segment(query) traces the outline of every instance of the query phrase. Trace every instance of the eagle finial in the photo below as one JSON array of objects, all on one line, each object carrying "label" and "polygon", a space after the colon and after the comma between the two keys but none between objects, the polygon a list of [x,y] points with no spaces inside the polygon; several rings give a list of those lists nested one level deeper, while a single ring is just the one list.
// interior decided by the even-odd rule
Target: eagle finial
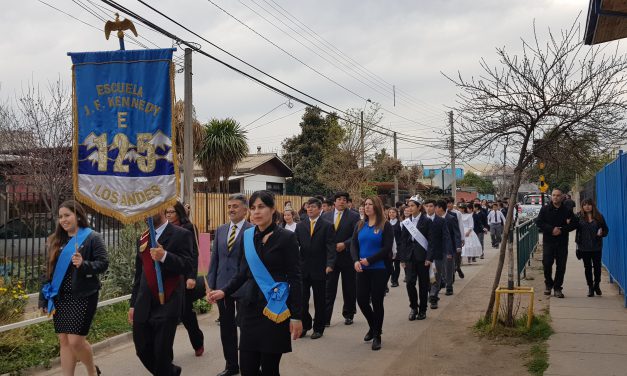
[{"label": "eagle finial", "polygon": [[117,35],[120,40],[121,47],[122,45],[123,47],[124,30],[130,30],[137,38],[138,34],[132,21],[128,20],[129,19],[120,20],[120,17],[118,13],[115,13],[115,21],[106,21],[104,29],[105,37],[108,41],[111,31],[117,31]]}]

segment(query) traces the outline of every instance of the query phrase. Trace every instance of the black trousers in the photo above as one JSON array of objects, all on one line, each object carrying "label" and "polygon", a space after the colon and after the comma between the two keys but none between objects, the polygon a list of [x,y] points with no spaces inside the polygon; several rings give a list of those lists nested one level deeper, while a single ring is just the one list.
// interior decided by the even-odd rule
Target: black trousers
[{"label": "black trousers", "polygon": [[261,375],[266,376],[279,376],[279,370],[280,362],[282,355],[281,353],[264,353],[249,351],[240,351],[241,369],[241,376],[257,376]]},{"label": "black trousers", "polygon": [[398,283],[399,278],[401,269],[400,266],[400,260],[393,260],[392,263],[392,271],[390,275],[390,279],[392,283]]},{"label": "black trousers", "polygon": [[192,347],[196,350],[203,347],[204,337],[203,333],[200,329],[198,323],[196,314],[193,310],[194,295],[194,289],[185,289],[185,298],[182,317],[181,320],[188,333],[188,334]]},{"label": "black trousers", "polygon": [[384,316],[384,305],[383,303],[389,274],[387,269],[367,269],[357,274],[356,280],[357,288],[357,302],[361,311],[369,324],[370,329],[374,335],[380,335],[382,328]]},{"label": "black trousers", "polygon": [[[353,318],[356,311],[356,279],[354,265],[350,262],[342,262],[338,261],[335,268],[332,272],[327,274],[326,287],[326,323],[330,323],[333,311],[334,304],[337,294],[337,290],[339,279],[341,273],[343,300],[343,305],[342,314],[344,318]],[[348,251],[346,249],[343,253]]]},{"label": "black trousers", "polygon": [[[543,243],[543,265],[545,281],[545,285],[547,289],[561,290],[563,284],[568,252],[568,243]],[[556,265],[555,275],[553,279],[553,263],[557,264]]]},{"label": "black trousers", "polygon": [[[315,332],[323,333],[325,326],[326,310],[325,287],[325,280],[314,280],[309,276],[305,276],[302,281],[302,285],[303,293],[302,292],[303,301],[302,305],[303,309],[302,321],[303,327],[303,332],[311,329]],[[309,312],[309,302],[311,294],[311,290],[313,290],[313,296],[315,315],[313,319]]]},{"label": "black trousers", "polygon": [[[601,265],[602,251],[582,251],[582,260],[584,264],[584,268],[586,280],[589,287],[594,287],[599,285],[601,281]],[[593,276],[593,270],[594,272],[594,279]]]},{"label": "black trousers", "polygon": [[456,271],[461,271],[462,259],[462,252],[456,252],[454,258]]},{"label": "black trousers", "polygon": [[[421,312],[426,312],[427,308],[427,303],[430,287],[429,266],[425,266],[424,261],[412,261],[405,263],[406,286],[410,303],[410,308],[417,309]],[[416,283],[418,283],[418,291],[416,288]],[[418,304],[418,299],[420,300]]]},{"label": "black trousers", "polygon": [[144,366],[150,373],[156,376],[168,376],[175,375],[175,368],[173,364],[173,344],[178,323],[177,320],[149,320],[146,322],[140,323],[136,321],[133,322],[133,339],[137,355]]},{"label": "black trousers", "polygon": [[236,301],[230,297],[226,297],[223,299],[218,301],[218,306],[220,321],[220,335],[224,357],[226,361],[225,369],[231,370],[235,370],[239,369],[238,362],[237,332],[236,315]]}]

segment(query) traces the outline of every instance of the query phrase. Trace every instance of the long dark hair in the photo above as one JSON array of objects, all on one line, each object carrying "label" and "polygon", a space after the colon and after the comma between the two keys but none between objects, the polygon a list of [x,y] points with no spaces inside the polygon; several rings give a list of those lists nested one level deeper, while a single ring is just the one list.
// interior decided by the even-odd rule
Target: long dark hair
[{"label": "long dark hair", "polygon": [[178,217],[180,225],[183,225],[190,222],[189,218],[187,214],[184,206],[181,202],[177,201],[173,207]]},{"label": "long dark hair", "polygon": [[[383,210],[383,205],[379,197],[375,195],[366,198],[363,202],[363,206],[365,206],[365,202],[368,200],[372,201],[376,218],[375,227],[379,230],[383,230],[386,220]],[[358,230],[361,230],[364,224],[370,220],[364,211],[364,219],[360,220],[358,224]]]},{"label": "long dark hair", "polygon": [[593,199],[589,198],[585,198],[581,203],[582,207],[580,214],[581,218],[586,219],[587,219],[587,213],[583,211],[583,206],[586,205],[591,205],[592,207],[591,215],[594,220],[598,223],[600,223],[605,220],[604,219],[602,215],[599,211]]},{"label": "long dark hair", "polygon": [[[49,249],[49,257],[47,275],[49,279],[51,277],[61,250],[61,247],[65,245],[69,240],[69,234],[63,229],[58,220],[54,231],[49,237],[47,241]],[[85,210],[79,203],[73,200],[68,200],[59,205],[59,210],[65,208],[74,213],[77,219],[77,226],[80,228],[85,228],[89,226],[89,224]]]}]

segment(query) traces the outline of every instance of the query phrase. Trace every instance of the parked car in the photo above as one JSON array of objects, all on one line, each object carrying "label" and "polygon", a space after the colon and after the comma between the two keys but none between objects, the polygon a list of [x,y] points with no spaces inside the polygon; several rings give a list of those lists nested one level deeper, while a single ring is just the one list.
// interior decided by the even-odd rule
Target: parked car
[{"label": "parked car", "polygon": [[37,214],[30,218],[17,217],[9,219],[6,223],[0,226],[0,257],[7,258],[24,256],[32,254],[36,256],[44,253],[46,240],[47,236],[52,233],[54,224],[48,216]]},{"label": "parked car", "polygon": [[[533,218],[537,217],[539,213],[542,206],[542,194],[529,194],[524,197],[522,202],[518,204],[518,212],[519,224]],[[549,195],[544,194],[544,204],[549,204],[551,199]]]}]

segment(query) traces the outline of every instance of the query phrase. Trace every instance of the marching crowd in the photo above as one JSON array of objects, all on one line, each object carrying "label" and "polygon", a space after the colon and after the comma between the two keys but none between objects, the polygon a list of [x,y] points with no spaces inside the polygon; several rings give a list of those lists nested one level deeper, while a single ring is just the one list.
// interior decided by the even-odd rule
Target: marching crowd
[{"label": "marching crowd", "polygon": [[[204,353],[204,339],[192,308],[193,300],[204,297],[219,309],[220,336],[226,368],[218,375],[278,375],[282,354],[291,352],[293,340],[307,336],[319,340],[330,325],[340,281],[342,285],[342,314],[345,325],[351,325],[359,307],[370,328],[363,338],[375,351],[381,349],[386,295],[390,288],[398,288],[402,267],[409,306],[408,321],[427,319],[427,308],[437,309],[441,290],[447,296],[453,295],[455,278],[464,278],[462,266],[484,258],[484,238],[489,232],[492,248],[500,245],[508,202],[456,202],[452,199],[426,200],[417,195],[387,208],[377,196],[368,197],[356,208],[347,192],[338,192],[331,199],[318,196],[309,199],[298,211],[288,202],[280,211],[271,192],[258,190],[249,197],[239,194],[230,196],[226,207],[230,221],[215,230],[209,272],[206,278],[197,276],[198,254],[197,230],[188,218],[189,207],[178,203],[152,216],[158,245],[151,244],[148,231],[138,239],[134,281],[128,316],[138,359],[153,375],[179,375],[182,369],[173,363],[173,345],[177,324],[183,322],[197,357]],[[49,238],[50,254],[48,281],[42,290],[41,306],[53,316],[55,331],[59,337],[63,375],[73,375],[77,360],[85,365],[90,376],[102,373],[94,363],[91,347],[85,339],[96,309],[99,285],[97,277],[108,269],[107,254],[101,236],[89,229],[84,209],[73,200],[61,204],[56,232]],[[584,201],[582,213],[577,217],[561,203],[561,191],[555,190],[551,204],[542,208],[537,223],[544,235],[544,261],[546,290],[561,298],[568,232],[577,229],[578,257],[583,257],[591,296],[602,294],[599,288],[601,239],[608,234],[605,222],[592,201]],[[556,276],[552,279],[552,263],[556,260]],[[313,316],[309,307],[313,298]]]}]

